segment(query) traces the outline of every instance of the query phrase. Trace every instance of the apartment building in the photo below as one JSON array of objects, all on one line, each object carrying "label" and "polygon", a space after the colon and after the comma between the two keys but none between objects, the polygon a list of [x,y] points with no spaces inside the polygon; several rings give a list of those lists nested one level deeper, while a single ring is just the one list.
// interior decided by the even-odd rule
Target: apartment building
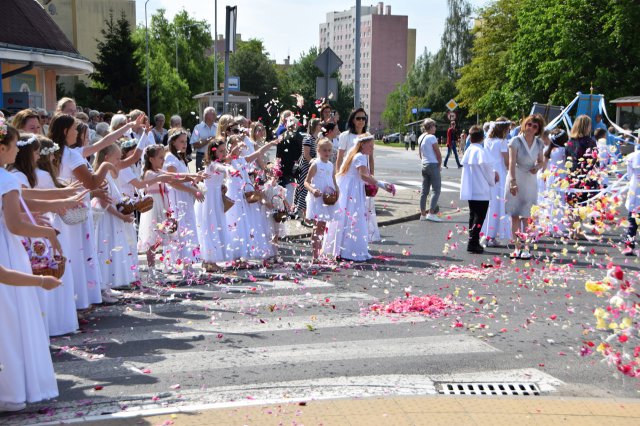
[{"label": "apartment building", "polygon": [[[416,30],[408,28],[408,16],[392,15],[390,5],[379,2],[376,6],[361,6],[361,59],[360,78],[361,104],[368,112],[370,117],[369,126],[373,132],[382,129],[381,115],[385,108],[387,95],[396,89],[397,85],[405,81],[408,70],[414,65],[416,54]],[[329,47],[342,59],[343,65],[339,71],[342,82],[353,83],[355,78],[355,6],[348,10],[329,12],[325,23],[320,24],[319,35],[320,52]]]}]

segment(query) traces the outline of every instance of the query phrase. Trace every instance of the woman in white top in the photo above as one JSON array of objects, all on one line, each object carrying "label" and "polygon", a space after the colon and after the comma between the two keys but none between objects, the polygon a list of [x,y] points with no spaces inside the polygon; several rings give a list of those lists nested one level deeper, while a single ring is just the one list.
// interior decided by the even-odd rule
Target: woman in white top
[{"label": "woman in white top", "polygon": [[[438,201],[441,191],[441,167],[442,159],[437,139],[435,136],[436,124],[433,119],[427,118],[422,125],[423,133],[418,139],[418,150],[421,160],[423,181],[420,200],[420,208],[421,212],[420,221],[426,221],[441,222],[441,219],[437,216],[436,212]],[[431,188],[434,191],[430,201],[430,207],[428,213],[426,210],[426,202]]]}]

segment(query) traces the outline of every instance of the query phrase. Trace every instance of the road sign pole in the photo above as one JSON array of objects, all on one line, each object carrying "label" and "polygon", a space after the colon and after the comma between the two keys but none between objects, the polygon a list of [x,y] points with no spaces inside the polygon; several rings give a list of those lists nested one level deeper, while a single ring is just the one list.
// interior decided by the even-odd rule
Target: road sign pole
[{"label": "road sign pole", "polygon": [[355,29],[355,67],[354,90],[354,108],[360,107],[360,47],[361,18],[361,0],[356,0],[356,6]]}]

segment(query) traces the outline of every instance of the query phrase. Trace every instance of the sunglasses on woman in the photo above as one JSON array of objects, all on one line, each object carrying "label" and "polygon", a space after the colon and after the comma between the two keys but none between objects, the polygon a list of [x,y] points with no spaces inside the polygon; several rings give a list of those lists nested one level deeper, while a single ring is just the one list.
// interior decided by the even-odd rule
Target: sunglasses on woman
[{"label": "sunglasses on woman", "polygon": [[356,116],[354,119],[357,121],[366,121],[367,119],[367,117],[365,116]]},{"label": "sunglasses on woman", "polygon": [[234,128],[229,128],[229,131],[234,132],[232,133],[236,134],[240,133],[240,129],[237,127],[232,127]]}]

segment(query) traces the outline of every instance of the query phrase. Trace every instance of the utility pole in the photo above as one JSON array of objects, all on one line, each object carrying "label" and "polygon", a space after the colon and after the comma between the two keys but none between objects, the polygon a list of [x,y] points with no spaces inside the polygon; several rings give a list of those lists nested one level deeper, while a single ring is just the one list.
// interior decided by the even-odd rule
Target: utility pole
[{"label": "utility pole", "polygon": [[147,115],[150,119],[151,114],[150,105],[150,82],[149,59],[149,42],[148,31],[147,8],[147,3],[151,0],[145,0],[145,28],[146,50],[146,75],[147,79],[146,86]]},{"label": "utility pole", "polygon": [[218,77],[217,44],[217,0],[215,0],[214,3],[214,88],[214,92],[219,90],[218,83]]},{"label": "utility pole", "polygon": [[227,113],[229,110],[228,100],[229,94],[228,86],[229,72],[229,58],[230,54],[235,48],[235,38],[237,18],[237,6],[226,6],[226,18],[225,41],[225,68],[224,83],[223,106],[223,113]]},{"label": "utility pole", "polygon": [[360,107],[360,63],[361,25],[361,0],[356,0],[356,7],[355,30],[355,67],[354,90],[354,108]]}]

